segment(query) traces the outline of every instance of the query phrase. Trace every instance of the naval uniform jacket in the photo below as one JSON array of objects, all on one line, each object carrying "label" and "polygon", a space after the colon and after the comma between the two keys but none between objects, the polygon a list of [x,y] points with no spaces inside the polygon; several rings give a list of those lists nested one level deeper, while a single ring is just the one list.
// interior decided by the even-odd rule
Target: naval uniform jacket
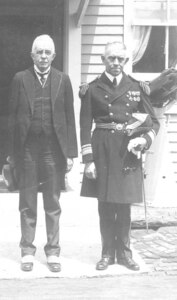
[{"label": "naval uniform jacket", "polygon": [[[17,73],[12,82],[9,104],[9,155],[15,160],[16,164],[19,164],[23,154],[24,145],[31,125],[34,110],[35,88],[35,77],[34,68],[32,67],[28,69]],[[69,76],[51,67],[51,96],[52,114],[53,128],[65,159],[77,157],[77,146],[74,111],[73,104],[73,93]]]},{"label": "naval uniform jacket", "polygon": [[[139,159],[132,153],[128,152],[127,147],[129,140],[132,138],[122,131],[96,128],[92,133],[93,123],[110,123],[114,122],[120,124],[126,124],[132,116],[132,113],[140,112],[149,114],[152,120],[152,128],[151,132],[144,133],[143,136],[147,142],[147,150],[152,142],[152,137],[157,134],[159,127],[159,123],[155,116],[151,103],[140,87],[139,83],[124,73],[120,83],[117,87],[113,87],[112,83],[103,72],[100,78],[91,83],[86,93],[81,100],[80,122],[81,132],[80,132],[82,151],[83,162],[85,163],[94,161],[97,172],[97,177],[96,181],[88,179],[84,176],[82,185],[81,196],[90,196],[97,197],[99,201],[118,203],[134,203],[142,201],[142,176],[141,159]],[[96,191],[92,191],[96,187]]]}]

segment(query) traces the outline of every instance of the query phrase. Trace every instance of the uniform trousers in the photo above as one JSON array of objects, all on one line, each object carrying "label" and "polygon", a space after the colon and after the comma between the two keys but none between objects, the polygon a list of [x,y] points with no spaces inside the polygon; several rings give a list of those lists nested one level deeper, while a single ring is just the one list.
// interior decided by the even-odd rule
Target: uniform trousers
[{"label": "uniform trousers", "polygon": [[25,255],[35,255],[36,249],[35,245],[33,244],[35,237],[37,218],[37,197],[39,189],[39,183],[42,183],[43,205],[45,213],[46,228],[47,238],[47,242],[44,248],[46,256],[53,255],[59,256],[60,252],[59,237],[59,220],[61,212],[61,209],[59,201],[63,171],[65,167],[65,160],[58,143],[57,139],[54,134],[52,136],[29,134],[29,135],[25,144],[21,168],[20,185],[20,196],[19,207],[21,219],[21,238],[20,245],[22,258]]},{"label": "uniform trousers", "polygon": [[131,216],[131,205],[129,204],[109,203],[101,201],[98,201],[98,210],[100,222],[100,230],[102,241],[102,257],[111,257],[114,261],[115,257],[119,259],[126,257],[124,256],[132,257],[132,252],[130,248],[130,238]]}]

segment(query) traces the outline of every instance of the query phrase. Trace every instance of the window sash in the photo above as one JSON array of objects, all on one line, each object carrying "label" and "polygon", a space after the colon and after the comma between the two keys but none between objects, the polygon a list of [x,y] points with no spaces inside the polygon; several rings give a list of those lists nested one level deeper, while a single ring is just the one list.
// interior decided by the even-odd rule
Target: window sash
[{"label": "window sash", "polygon": [[[177,42],[176,38],[177,34],[177,27],[163,27],[165,28],[159,27],[152,27],[152,32],[151,30],[152,35],[149,42],[148,41],[149,45],[147,46],[143,55],[145,54],[145,56],[140,57],[138,61],[134,60],[133,72],[137,73],[144,72],[148,72],[152,73],[153,72],[157,73],[161,72],[165,69],[167,69],[171,67],[175,67],[177,63]],[[135,53],[136,55],[136,50],[139,55],[141,48],[136,47],[138,48],[136,49],[135,47]],[[140,47],[144,47],[141,39]],[[156,46],[155,44],[152,48],[152,46],[156,40],[157,40]],[[136,35],[136,30],[135,33]]]},{"label": "window sash", "polygon": [[133,25],[142,25],[151,26],[149,25],[156,26],[154,25],[163,26],[172,26],[177,25],[177,0],[133,0]]}]

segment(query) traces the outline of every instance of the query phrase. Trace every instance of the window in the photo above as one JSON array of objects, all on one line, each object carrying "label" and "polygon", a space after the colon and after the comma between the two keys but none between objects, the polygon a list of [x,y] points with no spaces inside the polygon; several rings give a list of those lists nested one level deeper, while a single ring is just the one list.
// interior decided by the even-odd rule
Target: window
[{"label": "window", "polygon": [[133,73],[159,73],[168,68],[177,65],[177,0],[145,0],[141,1],[137,0],[133,0],[133,20],[132,25],[134,42],[133,61]]},{"label": "window", "polygon": [[139,25],[169,25],[176,25],[177,13],[177,0],[134,0],[134,24]]}]

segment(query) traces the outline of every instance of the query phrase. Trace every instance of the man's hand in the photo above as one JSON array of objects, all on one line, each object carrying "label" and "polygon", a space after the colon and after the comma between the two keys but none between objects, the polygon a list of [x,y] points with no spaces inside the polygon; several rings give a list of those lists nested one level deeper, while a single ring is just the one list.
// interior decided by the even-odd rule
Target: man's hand
[{"label": "man's hand", "polygon": [[97,177],[96,168],[94,162],[90,162],[92,163],[86,163],[85,167],[84,172],[87,178],[91,179],[95,179]]},{"label": "man's hand", "polygon": [[15,165],[14,160],[11,156],[8,156],[6,160],[7,160],[8,163],[12,166],[14,166]]},{"label": "man's hand", "polygon": [[67,158],[67,164],[66,171],[67,173],[71,171],[72,168],[74,163],[73,159],[69,158]]},{"label": "man's hand", "polygon": [[136,137],[138,138],[131,139],[129,142],[128,147],[127,147],[129,152],[131,151],[132,153],[136,155],[138,159],[141,157],[141,151],[146,147],[147,143],[146,139],[142,137]]}]

